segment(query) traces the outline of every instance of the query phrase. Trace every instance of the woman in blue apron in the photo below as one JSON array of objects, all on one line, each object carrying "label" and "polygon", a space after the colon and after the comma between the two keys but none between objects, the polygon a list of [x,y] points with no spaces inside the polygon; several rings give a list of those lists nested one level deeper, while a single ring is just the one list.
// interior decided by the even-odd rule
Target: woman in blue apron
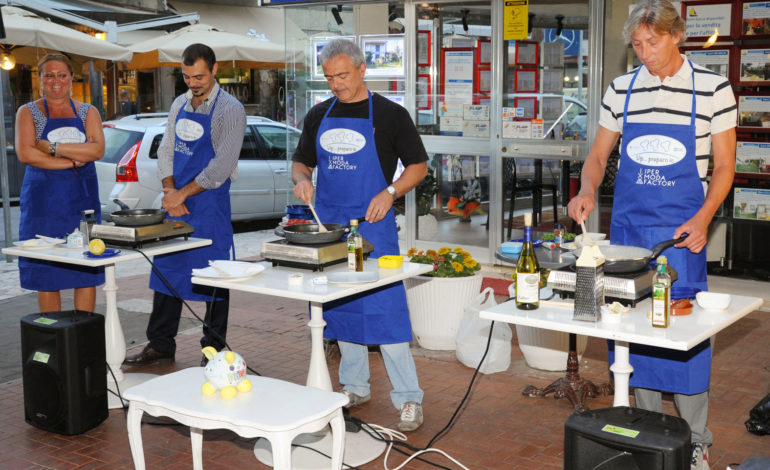
[{"label": "woman in blue apron", "polygon": [[[211,302],[214,289],[209,287],[193,285],[191,281],[192,269],[207,267],[210,260],[230,259],[230,254],[234,250],[229,191],[230,178],[216,189],[210,189],[189,197],[185,201],[189,214],[179,217],[168,217],[189,223],[194,229],[194,237],[212,239],[212,245],[171,254],[154,256],[154,265],[168,282],[169,287],[153,269],[150,280],[150,288],[165,295],[186,300]],[[180,109],[175,124],[175,138],[173,168],[173,175],[176,188],[184,187],[206,168],[215,155],[211,137],[211,118],[219,96],[219,92],[208,114],[185,111],[187,104]],[[152,316],[147,330],[149,342],[156,350],[173,353],[175,344],[154,344],[155,341],[172,342],[177,332],[178,320],[171,322],[163,316]],[[226,294],[220,288],[216,301],[224,300]],[[221,318],[226,324],[226,318]]]},{"label": "woman in blue apron", "polygon": [[[20,196],[21,214],[19,232],[19,240],[34,239],[37,234],[62,239],[79,226],[82,210],[93,209],[99,222],[101,208],[98,196],[98,185],[94,161],[102,157],[104,148],[104,139],[98,114],[94,108],[87,133],[87,119],[91,106],[84,103],[75,103],[69,95],[73,72],[66,58],[59,54],[49,54],[43,58],[38,66],[44,97],[41,101],[29,103],[19,111],[16,140],[19,159],[27,165]],[[37,291],[40,311],[61,311],[60,289],[75,289],[74,304],[76,309],[94,311],[95,287],[104,283],[103,268],[92,268],[19,257],[20,284],[23,288]],[[35,149],[28,145],[34,135]],[[78,149],[71,146],[61,144],[77,144]]]},{"label": "woman in blue apron", "polygon": [[[616,178],[610,237],[613,244],[650,248],[658,242],[671,239],[676,229],[695,215],[704,203],[704,191],[696,165],[695,140],[696,98],[694,76],[692,72],[693,91],[690,121],[689,125],[628,122],[628,106],[640,67],[634,75],[626,93],[623,115],[622,146],[618,173]],[[689,396],[706,393],[709,387],[711,360],[710,341],[706,340],[689,351],[673,351],[669,349],[630,344],[630,362],[634,370],[629,383],[636,388],[636,406],[660,408],[660,394],[649,390],[673,392],[681,415],[694,427],[692,420],[687,417],[688,407],[681,403],[682,395]],[[707,290],[706,263],[706,252],[693,253],[686,248],[672,247],[662,251],[679,276],[674,285]],[[611,343],[609,363],[614,361],[613,347]],[[649,148],[658,149],[654,154]],[[701,424],[705,429],[705,418]]]},{"label": "woman in blue apron", "polygon": [[[318,175],[316,199],[316,207],[320,220],[347,225],[350,219],[364,217],[372,198],[388,186],[381,167],[375,143],[371,92],[368,92],[368,119],[328,117],[330,112],[337,102],[336,98],[323,117],[317,135],[316,146]],[[368,363],[348,363],[351,353],[346,359],[345,348],[408,343],[412,338],[410,321],[403,282],[397,282],[365,293],[324,304],[324,319],[327,325],[323,336],[356,345],[339,344],[343,355],[340,366],[340,381],[348,391],[360,396],[368,396]],[[399,410],[406,401],[421,402],[422,396],[411,357],[390,358],[388,352],[383,349],[383,356],[390,380],[394,388],[390,395],[393,403]],[[375,259],[382,255],[399,255],[397,228],[392,206],[383,220],[375,223],[362,222],[358,231],[375,247],[369,256]],[[343,155],[326,150],[320,141],[326,131],[341,129],[363,136],[366,141],[362,149]]]}]

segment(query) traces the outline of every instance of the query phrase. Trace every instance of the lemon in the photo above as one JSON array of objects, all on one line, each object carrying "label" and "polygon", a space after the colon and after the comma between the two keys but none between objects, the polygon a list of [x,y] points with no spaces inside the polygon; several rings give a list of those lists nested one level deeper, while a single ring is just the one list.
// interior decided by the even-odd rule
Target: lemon
[{"label": "lemon", "polygon": [[100,239],[93,239],[89,244],[89,250],[92,254],[96,255],[100,255],[104,253],[106,248],[105,243]]}]

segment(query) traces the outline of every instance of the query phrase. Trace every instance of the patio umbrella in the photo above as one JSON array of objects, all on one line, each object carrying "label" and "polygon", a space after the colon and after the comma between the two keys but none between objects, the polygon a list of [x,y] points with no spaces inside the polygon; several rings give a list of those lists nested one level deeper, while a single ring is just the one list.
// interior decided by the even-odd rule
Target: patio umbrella
[{"label": "patio umbrella", "polygon": [[11,53],[18,64],[36,65],[40,58],[50,52],[62,52],[69,56],[75,64],[81,65],[95,59],[95,64],[104,67],[104,60],[121,61],[127,61],[131,59],[131,52],[124,47],[97,39],[89,35],[68,27],[49,21],[21,8],[6,6],[2,6],[2,15],[6,33],[6,37],[0,40],[4,52]]},{"label": "patio umbrella", "polygon": [[162,66],[179,66],[184,49],[188,46],[195,43],[203,43],[212,48],[221,67],[256,68],[283,68],[285,64],[285,50],[283,45],[245,35],[229,33],[205,24],[195,24],[180,29],[171,33],[128,46],[134,55],[132,61],[125,66],[129,69],[139,69],[154,68]]},{"label": "patio umbrella", "polygon": [[[94,67],[104,69],[104,60],[129,61],[132,53],[123,47],[100,40],[71,28],[51,22],[23,9],[9,6],[2,6],[2,17],[6,35],[0,42],[2,52],[9,53],[18,64],[34,65],[48,52],[62,52],[70,56],[76,66],[82,66],[90,60],[96,60]],[[5,234],[6,246],[10,246],[11,239],[10,228],[10,201],[6,145],[0,145],[0,173],[5,224]],[[5,143],[5,112],[0,91],[0,142]]]}]

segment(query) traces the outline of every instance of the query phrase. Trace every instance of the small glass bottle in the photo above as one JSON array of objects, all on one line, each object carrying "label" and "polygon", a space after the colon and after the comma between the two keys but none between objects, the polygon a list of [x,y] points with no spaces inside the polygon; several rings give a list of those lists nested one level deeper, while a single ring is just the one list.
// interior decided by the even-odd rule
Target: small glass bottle
[{"label": "small glass bottle", "polygon": [[78,228],[75,228],[73,232],[68,235],[66,245],[69,248],[82,248],[87,247],[88,243],[86,239],[85,233],[81,232]]},{"label": "small glass bottle", "polygon": [[348,254],[348,270],[352,271],[363,272],[363,239],[358,230],[358,219],[350,219],[350,232],[347,238]]},{"label": "small glass bottle", "polygon": [[671,279],[666,269],[667,259],[665,256],[659,256],[657,260],[657,269],[652,281],[652,313],[651,322],[653,327],[662,328],[667,328],[669,323],[670,309],[670,301]]},{"label": "small glass bottle", "polygon": [[553,231],[555,248],[559,248],[563,244],[564,238],[564,228],[562,224],[556,223]]}]

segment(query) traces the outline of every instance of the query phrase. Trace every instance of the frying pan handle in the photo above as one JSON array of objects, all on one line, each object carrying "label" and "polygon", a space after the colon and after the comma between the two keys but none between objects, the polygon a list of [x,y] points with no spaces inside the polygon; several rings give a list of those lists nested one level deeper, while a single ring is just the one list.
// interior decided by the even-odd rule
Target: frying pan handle
[{"label": "frying pan handle", "polygon": [[686,233],[677,239],[667,240],[659,243],[654,246],[651,251],[652,251],[651,259],[654,259],[658,257],[662,251],[669,247],[673,246],[683,241],[690,235]]},{"label": "frying pan handle", "polygon": [[[365,217],[360,217],[356,219],[359,224],[359,225],[367,220],[366,219]],[[346,233],[350,232],[350,226],[346,226],[344,229],[345,234]]]},{"label": "frying pan handle", "polygon": [[112,200],[122,209],[120,210],[130,210],[130,207],[118,199],[116,198]]}]

